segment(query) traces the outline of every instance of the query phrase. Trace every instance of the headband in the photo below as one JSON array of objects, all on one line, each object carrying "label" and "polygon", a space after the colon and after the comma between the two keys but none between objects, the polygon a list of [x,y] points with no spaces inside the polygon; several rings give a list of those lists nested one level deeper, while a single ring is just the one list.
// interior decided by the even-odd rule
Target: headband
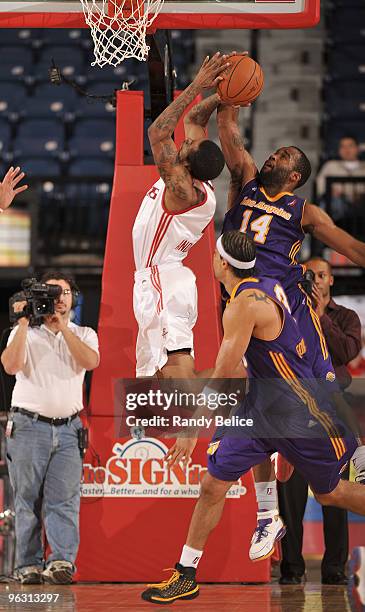
[{"label": "headband", "polygon": [[251,261],[246,262],[238,260],[229,255],[225,250],[222,243],[222,235],[217,239],[216,247],[218,251],[222,258],[226,260],[229,264],[238,269],[250,269],[254,267],[256,262],[256,258]]}]

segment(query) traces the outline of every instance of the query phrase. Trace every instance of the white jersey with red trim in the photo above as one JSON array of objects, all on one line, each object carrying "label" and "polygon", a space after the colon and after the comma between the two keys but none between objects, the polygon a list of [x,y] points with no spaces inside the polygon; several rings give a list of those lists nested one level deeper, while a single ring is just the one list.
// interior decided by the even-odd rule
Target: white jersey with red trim
[{"label": "white jersey with red trim", "polygon": [[158,265],[183,262],[190,249],[202,236],[205,229],[214,215],[216,204],[216,200],[211,183],[198,182],[200,188],[205,194],[204,201],[179,212],[169,212],[164,204],[165,190],[165,182],[160,178],[148,191],[142,202],[133,227],[133,246],[136,271]]}]

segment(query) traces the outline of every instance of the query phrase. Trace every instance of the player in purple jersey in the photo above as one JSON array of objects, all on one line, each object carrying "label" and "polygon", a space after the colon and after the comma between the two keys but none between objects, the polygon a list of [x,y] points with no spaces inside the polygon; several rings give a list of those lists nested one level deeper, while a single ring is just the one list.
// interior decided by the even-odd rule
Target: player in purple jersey
[{"label": "player in purple jersey", "polygon": [[[180,558],[170,579],[151,585],[142,594],[143,599],[156,604],[168,604],[180,599],[192,599],[198,596],[199,590],[195,576],[208,536],[220,520],[227,492],[237,479],[272,453],[278,451],[300,471],[310,483],[317,500],[324,505],[333,505],[365,515],[365,486],[341,480],[340,474],[346,466],[357,444],[355,437],[338,422],[328,401],[318,400],[321,388],[313,377],[311,366],[311,356],[307,353],[302,333],[290,311],[285,291],[277,280],[255,274],[255,245],[248,236],[237,231],[224,233],[218,240],[213,262],[216,279],[223,283],[231,299],[223,315],[224,336],[209,385],[205,390],[207,397],[221,378],[231,378],[245,353],[248,362],[249,392],[238,413],[254,420],[255,436],[245,434],[246,427],[240,426],[233,431],[227,429],[219,439],[215,438],[208,449],[208,472],[202,480],[200,496],[193,513],[186,542]],[[179,460],[188,461],[196,444],[196,430],[193,438],[179,438],[166,457],[172,465]],[[262,519],[260,527],[264,531],[270,519],[278,521],[278,516]],[[209,414],[207,406],[198,409],[194,416]],[[281,404],[274,402],[271,393],[281,398]],[[288,429],[295,432],[290,438],[287,433]],[[266,429],[268,436],[263,438],[262,432]],[[282,525],[279,537],[285,532]],[[255,427],[258,419],[260,428]]]},{"label": "player in purple jersey", "polygon": [[[345,256],[358,265],[365,267],[365,244],[355,239],[342,229],[338,228],[326,212],[296,195],[293,191],[305,184],[311,173],[310,162],[304,153],[295,146],[283,147],[271,154],[259,172],[254,161],[245,148],[238,124],[238,108],[222,104],[218,109],[217,117],[219,134],[222,148],[231,176],[227,210],[222,231],[239,230],[249,235],[255,242],[257,249],[257,273],[277,278],[284,287],[292,314],[296,319],[305,339],[307,349],[311,356],[314,375],[326,385],[329,392],[334,392],[334,401],[339,404],[344,402],[339,393],[334,371],[320,323],[311,303],[302,286],[303,267],[296,261],[304,236],[308,233]],[[268,461],[254,469],[259,510],[271,509],[277,504],[276,483],[271,463]],[[273,536],[269,534],[264,547],[265,538],[257,527],[250,554],[252,559],[257,560],[267,555],[269,550],[273,550]],[[365,481],[365,447],[359,446],[354,457],[358,481]],[[258,522],[262,516],[258,512]]]}]

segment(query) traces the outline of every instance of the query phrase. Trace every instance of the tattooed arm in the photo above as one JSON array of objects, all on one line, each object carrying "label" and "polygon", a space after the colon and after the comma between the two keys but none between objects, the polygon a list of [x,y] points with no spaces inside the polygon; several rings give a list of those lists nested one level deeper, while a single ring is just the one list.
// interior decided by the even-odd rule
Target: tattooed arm
[{"label": "tattooed arm", "polygon": [[185,137],[189,139],[195,140],[203,138],[207,138],[207,132],[206,127],[212,114],[217,108],[221,102],[218,94],[213,94],[194,106],[185,117],[184,120]]},{"label": "tattooed arm", "polygon": [[177,99],[172,102],[159,116],[149,128],[148,134],[155,162],[166,185],[166,206],[172,210],[182,209],[197,203],[198,195],[193,183],[190,173],[185,165],[179,161],[177,149],[172,136],[178,122],[186,108],[203,89],[215,87],[222,78],[220,74],[228,67],[224,57],[218,53],[210,59],[206,58],[196,77]]},{"label": "tattooed arm", "polygon": [[327,246],[346,256],[354,263],[365,268],[365,243],[354,238],[345,231],[336,226],[333,221],[327,213],[317,206],[308,202],[305,206],[302,223],[303,231],[312,235],[317,239],[321,241]]},{"label": "tattooed arm", "polygon": [[226,105],[219,105],[217,114],[218,132],[225,159],[231,175],[227,206],[228,210],[232,207],[243,185],[255,178],[257,172],[257,168],[253,159],[245,148],[243,139],[240,133],[238,122],[238,109],[232,106]]}]

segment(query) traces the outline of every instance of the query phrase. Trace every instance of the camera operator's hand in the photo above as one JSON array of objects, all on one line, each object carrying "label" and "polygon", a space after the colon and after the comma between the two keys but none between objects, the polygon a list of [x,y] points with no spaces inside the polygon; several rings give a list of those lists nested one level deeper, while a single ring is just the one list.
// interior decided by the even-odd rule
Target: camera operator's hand
[{"label": "camera operator's hand", "polygon": [[[14,313],[18,313],[22,312],[27,304],[27,302],[25,301],[14,302],[13,307]],[[20,325],[24,325],[28,326],[29,324],[29,319],[24,315],[25,316],[18,319],[18,324]]]},{"label": "camera operator's hand", "polygon": [[46,317],[45,318],[45,322],[52,327],[52,331],[56,333],[60,332],[59,331],[63,332],[67,327],[67,322],[59,312],[55,312],[55,313]]}]

